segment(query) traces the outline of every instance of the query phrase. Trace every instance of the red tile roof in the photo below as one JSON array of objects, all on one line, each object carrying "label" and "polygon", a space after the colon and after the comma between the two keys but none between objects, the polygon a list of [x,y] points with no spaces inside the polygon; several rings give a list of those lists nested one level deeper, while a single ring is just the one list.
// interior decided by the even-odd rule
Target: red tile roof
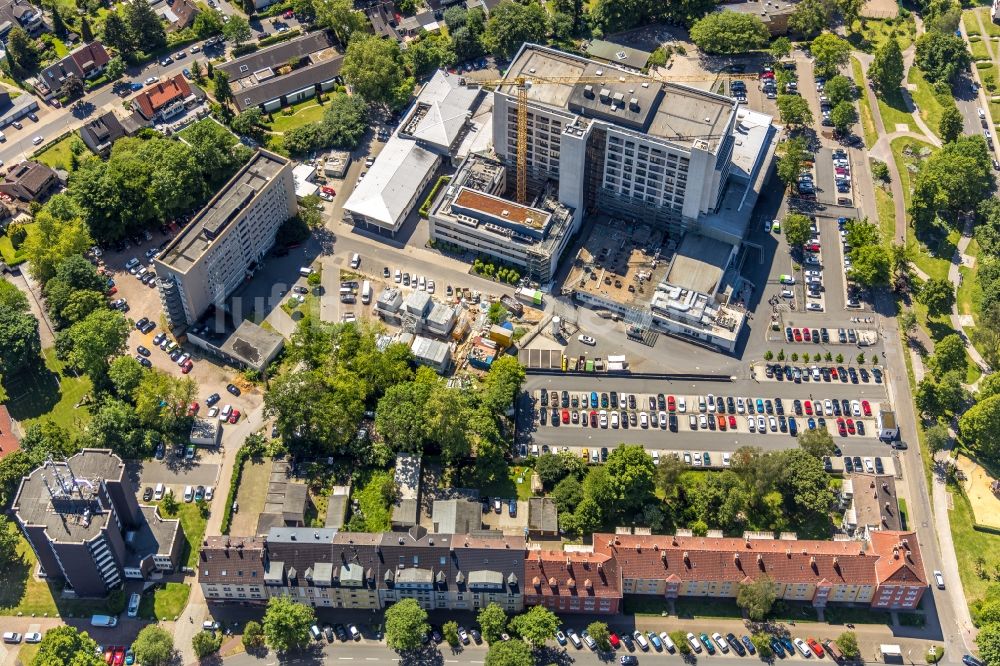
[{"label": "red tile roof", "polygon": [[921,554],[915,532],[873,531],[870,536],[872,551],[879,556],[875,567],[878,581],[881,585],[887,583],[904,585],[911,584],[927,585],[927,581],[925,577]]},{"label": "red tile roof", "polygon": [[6,405],[0,404],[0,459],[20,449],[19,441],[12,429],[12,420],[7,409]]},{"label": "red tile roof", "polygon": [[610,555],[586,552],[529,550],[525,558],[525,579],[524,594],[529,595],[539,595],[545,597],[595,597],[622,598],[622,574],[617,561]]},{"label": "red tile roof", "polygon": [[79,68],[85,74],[91,71],[106,66],[110,60],[110,57],[102,43],[99,41],[94,41],[80,47],[71,53],[70,56]]},{"label": "red tile roof", "polygon": [[178,74],[172,78],[152,85],[137,95],[135,101],[143,115],[147,118],[152,118],[162,108],[179,99],[183,99],[190,95],[192,91],[183,74]]},{"label": "red tile roof", "polygon": [[[892,548],[885,543],[898,543],[907,535],[894,532],[876,532],[878,539],[867,552],[862,541],[819,541],[594,534],[594,551],[615,557],[626,577],[634,579],[668,579],[680,581],[728,581],[741,582],[757,578],[765,574],[782,583],[838,583],[875,585],[898,573],[903,564],[888,564],[885,557],[892,558]],[[913,583],[926,584],[907,567]],[[919,553],[912,555],[910,562],[919,569]],[[916,550],[916,537],[911,534],[907,542]]]}]

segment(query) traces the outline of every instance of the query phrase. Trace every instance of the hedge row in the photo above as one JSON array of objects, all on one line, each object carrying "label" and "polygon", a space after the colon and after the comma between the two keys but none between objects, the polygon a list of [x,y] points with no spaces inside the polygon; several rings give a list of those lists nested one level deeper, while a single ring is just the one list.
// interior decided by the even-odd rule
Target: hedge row
[{"label": "hedge row", "polygon": [[250,447],[242,445],[236,455],[234,469],[224,511],[221,527],[222,534],[228,534],[230,530],[232,517],[233,507],[238,490],[245,462],[250,455]]},{"label": "hedge row", "polygon": [[429,210],[437,194],[442,186],[450,182],[451,178],[450,176],[440,176],[419,209],[419,215],[424,218],[428,218],[429,214]]}]

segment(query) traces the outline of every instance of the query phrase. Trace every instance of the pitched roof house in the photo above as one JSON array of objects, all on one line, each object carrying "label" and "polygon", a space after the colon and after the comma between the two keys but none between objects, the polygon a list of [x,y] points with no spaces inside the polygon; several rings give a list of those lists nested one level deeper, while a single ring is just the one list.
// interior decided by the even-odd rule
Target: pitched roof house
[{"label": "pitched roof house", "polygon": [[192,94],[192,90],[182,73],[171,78],[156,83],[148,87],[137,95],[133,100],[133,105],[145,119],[151,120],[158,117],[165,120],[177,114],[183,107],[184,100]]},{"label": "pitched roof house", "polygon": [[76,76],[82,81],[97,76],[103,72],[110,60],[110,56],[100,41],[94,41],[79,47],[57,62],[42,70],[36,88],[41,95],[47,99],[59,94],[63,86],[70,76]]}]

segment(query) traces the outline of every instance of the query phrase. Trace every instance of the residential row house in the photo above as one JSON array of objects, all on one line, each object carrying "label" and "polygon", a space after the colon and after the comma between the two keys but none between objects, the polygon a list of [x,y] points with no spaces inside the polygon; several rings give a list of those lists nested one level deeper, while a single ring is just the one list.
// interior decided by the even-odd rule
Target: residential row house
[{"label": "residential row house", "polygon": [[404,598],[416,599],[424,609],[480,609],[494,601],[510,612],[519,612],[524,608],[520,579],[524,572],[525,539],[487,531],[474,535],[433,534],[418,526],[407,531],[376,534],[345,532],[327,528],[273,527],[265,538],[210,536],[202,542],[198,574],[205,598],[212,602],[264,603],[270,597],[284,595],[314,607],[380,609]]},{"label": "residential row house", "polygon": [[865,540],[811,541],[755,533],[740,537],[632,534],[627,528],[616,534],[593,534],[593,546],[567,545],[563,550],[550,550],[486,529],[467,534],[436,534],[416,525],[407,531],[371,534],[302,527],[273,527],[265,538],[209,537],[203,541],[198,569],[204,596],[211,602],[264,603],[270,597],[284,595],[314,607],[381,609],[403,599],[416,599],[424,609],[477,610],[495,601],[510,613],[539,604],[559,613],[620,614],[625,595],[646,595],[669,599],[681,597],[737,597],[740,586],[767,576],[775,582],[779,599],[807,602],[820,609],[831,603],[864,604],[876,609],[904,610],[917,608],[928,583],[914,532],[872,531]]}]

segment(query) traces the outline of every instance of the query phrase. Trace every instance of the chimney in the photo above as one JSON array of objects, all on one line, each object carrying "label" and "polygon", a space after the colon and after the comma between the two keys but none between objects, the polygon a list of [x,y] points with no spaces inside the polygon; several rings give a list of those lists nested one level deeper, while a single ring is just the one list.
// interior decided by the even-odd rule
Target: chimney
[{"label": "chimney", "polygon": [[893,549],[893,559],[899,560],[899,549],[895,547]]},{"label": "chimney", "polygon": [[683,556],[684,563],[690,566],[690,562],[689,553],[688,551],[684,551]]},{"label": "chimney", "polygon": [[594,587],[593,586],[591,579],[590,580],[589,578],[584,581],[584,585],[585,589],[590,590]]},{"label": "chimney", "polygon": [[835,570],[839,572],[840,570],[840,566],[839,559],[838,557],[834,557],[832,563]]},{"label": "chimney", "polygon": [[891,506],[890,502],[886,501],[884,504],[885,509],[886,513],[892,514],[891,510]]},{"label": "chimney", "polygon": [[575,589],[576,585],[575,579],[570,577],[567,581],[567,586],[571,589]]},{"label": "chimney", "polygon": [[666,563],[667,561],[667,554],[666,550],[661,552],[661,556],[660,558],[662,562]]}]

